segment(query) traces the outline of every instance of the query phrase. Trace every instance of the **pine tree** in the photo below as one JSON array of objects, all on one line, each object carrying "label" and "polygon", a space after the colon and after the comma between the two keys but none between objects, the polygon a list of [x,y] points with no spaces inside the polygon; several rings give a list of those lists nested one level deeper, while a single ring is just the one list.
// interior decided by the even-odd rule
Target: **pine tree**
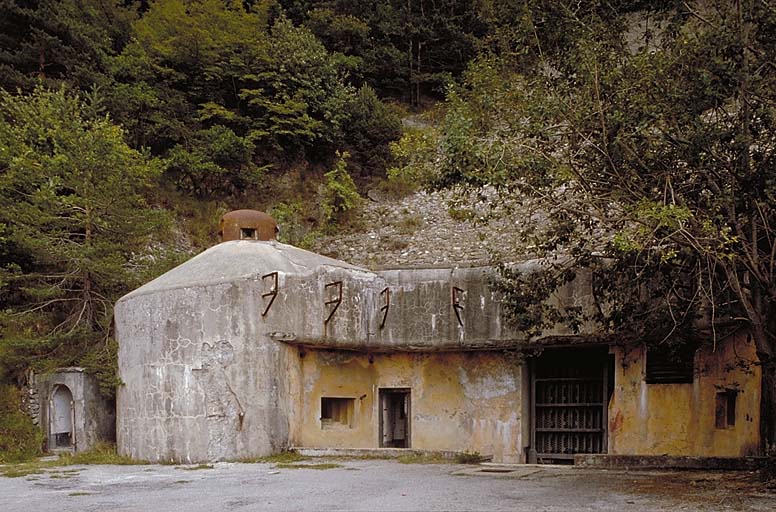
[{"label": "pine tree", "polygon": [[149,263],[149,236],[163,228],[165,217],[145,203],[141,193],[159,173],[159,166],[145,155],[128,147],[124,141],[122,130],[100,113],[96,102],[69,95],[62,89],[52,92],[39,87],[28,95],[16,96],[0,90],[0,224],[6,225],[0,250],[3,314],[0,353],[6,353],[5,363],[14,360],[6,352],[29,352],[66,364],[73,364],[110,336],[113,301],[138,283],[138,269]]}]

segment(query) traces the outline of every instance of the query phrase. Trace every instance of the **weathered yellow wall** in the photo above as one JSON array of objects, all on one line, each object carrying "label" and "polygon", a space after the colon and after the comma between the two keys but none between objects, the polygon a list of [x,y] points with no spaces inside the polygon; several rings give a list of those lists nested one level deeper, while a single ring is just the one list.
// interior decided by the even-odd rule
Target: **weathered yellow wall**
[{"label": "weathered yellow wall", "polygon": [[[527,437],[521,429],[523,380],[525,373],[520,362],[499,352],[415,354],[403,353],[381,355],[375,353],[372,364],[366,355],[344,352],[310,350],[300,361],[298,381],[300,396],[299,409],[292,426],[293,438],[299,445],[309,447],[358,448],[379,448],[378,388],[411,388],[411,448],[421,449],[478,452],[499,461],[518,462],[522,460],[522,448]],[[355,397],[355,417],[352,427],[342,426],[321,428],[321,397]]]},{"label": "weathered yellow wall", "polygon": [[[741,456],[757,454],[759,442],[760,367],[750,364],[757,360],[753,343],[744,335],[718,342],[715,352],[710,348],[699,350],[695,357],[695,378],[693,384],[647,384],[644,379],[646,364],[643,348],[627,351],[615,347],[615,390],[609,406],[609,454],[724,456]],[[735,426],[718,430],[715,423],[716,393],[726,388],[738,390]]]}]

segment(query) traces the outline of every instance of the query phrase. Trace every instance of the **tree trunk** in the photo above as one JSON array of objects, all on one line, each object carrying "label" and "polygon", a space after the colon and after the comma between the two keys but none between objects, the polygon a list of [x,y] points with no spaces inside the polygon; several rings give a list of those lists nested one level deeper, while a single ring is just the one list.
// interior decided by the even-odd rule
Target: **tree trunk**
[{"label": "tree trunk", "polygon": [[776,361],[772,358],[762,363],[761,411],[760,427],[762,454],[776,456]]},{"label": "tree trunk", "polygon": [[39,64],[38,75],[40,82],[44,81],[46,77],[45,74],[46,60],[45,51],[45,47],[41,47],[39,50]]},{"label": "tree trunk", "polygon": [[416,72],[417,72],[415,100],[416,100],[416,105],[420,105],[421,86],[420,83],[421,63],[421,59],[422,43],[418,40],[417,49],[417,59]]}]

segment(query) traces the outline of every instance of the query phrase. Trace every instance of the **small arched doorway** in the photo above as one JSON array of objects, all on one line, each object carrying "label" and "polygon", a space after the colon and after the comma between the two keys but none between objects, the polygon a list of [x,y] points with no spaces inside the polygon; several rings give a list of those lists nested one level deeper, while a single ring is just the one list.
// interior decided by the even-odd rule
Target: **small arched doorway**
[{"label": "small arched doorway", "polygon": [[74,432],[74,405],[72,393],[67,386],[60,384],[55,387],[52,393],[50,404],[50,447],[55,449],[58,448],[73,448],[75,439]]}]

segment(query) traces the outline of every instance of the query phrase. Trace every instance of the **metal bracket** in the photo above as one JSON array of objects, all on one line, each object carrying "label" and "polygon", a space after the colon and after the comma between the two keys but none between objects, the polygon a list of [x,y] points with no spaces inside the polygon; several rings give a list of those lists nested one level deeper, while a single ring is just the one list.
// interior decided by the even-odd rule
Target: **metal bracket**
[{"label": "metal bracket", "polygon": [[463,289],[453,286],[451,289],[451,303],[456,316],[458,322],[461,327],[463,327],[463,322],[461,317],[460,312],[465,309],[460,302],[460,296],[465,293]]},{"label": "metal bracket", "polygon": [[379,328],[383,329],[385,325],[387,319],[388,311],[390,307],[390,301],[391,295],[389,287],[386,287],[380,292],[380,296],[385,296],[385,301],[384,305],[379,309],[383,314],[381,322]]},{"label": "metal bracket", "polygon": [[330,283],[326,284],[324,288],[327,289],[336,285],[338,289],[338,294],[336,298],[329,300],[324,303],[327,306],[334,306],[324,321],[324,325],[327,326],[329,322],[332,318],[337,310],[342,301],[342,281],[337,281]]},{"label": "metal bracket", "polygon": [[278,293],[278,273],[277,271],[262,276],[262,281],[264,282],[266,278],[272,277],[274,281],[270,289],[270,291],[262,294],[262,298],[266,300],[269,296],[271,298],[262,313],[262,317],[266,316],[272,305]]}]

